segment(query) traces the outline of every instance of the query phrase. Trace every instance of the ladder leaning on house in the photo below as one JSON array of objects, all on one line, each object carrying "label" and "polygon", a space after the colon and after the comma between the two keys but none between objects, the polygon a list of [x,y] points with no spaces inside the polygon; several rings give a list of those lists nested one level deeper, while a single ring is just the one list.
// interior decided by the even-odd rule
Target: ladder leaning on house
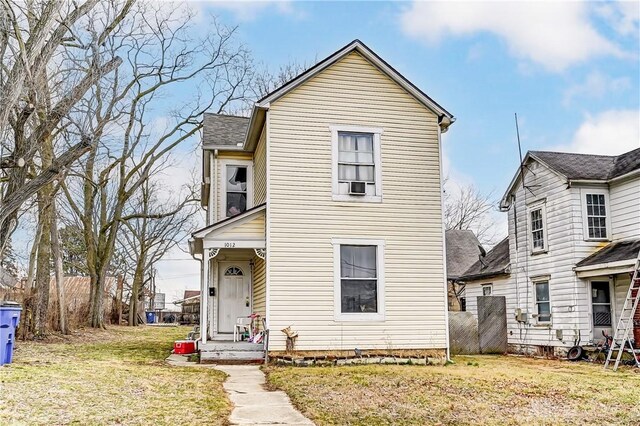
[{"label": "ladder leaning on house", "polygon": [[[612,360],[614,351],[617,351],[613,371],[617,370],[626,346],[628,345],[637,367],[640,367],[640,359],[633,347],[631,334],[634,326],[634,315],[640,304],[640,250],[635,263],[632,278],[630,284],[614,335],[604,366],[605,370]],[[637,346],[640,342],[636,342]]]}]

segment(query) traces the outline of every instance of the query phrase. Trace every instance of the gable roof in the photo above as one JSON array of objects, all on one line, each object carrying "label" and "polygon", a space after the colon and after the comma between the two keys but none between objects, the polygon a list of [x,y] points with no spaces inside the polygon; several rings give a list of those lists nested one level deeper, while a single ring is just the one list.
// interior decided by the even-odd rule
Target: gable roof
[{"label": "gable roof", "polygon": [[471,280],[491,277],[510,273],[509,239],[507,237],[500,242],[483,257],[479,259],[474,263],[460,276],[459,280]]},{"label": "gable roof", "polygon": [[184,292],[183,299],[185,299],[200,295],[200,290],[185,290]]},{"label": "gable roof", "polygon": [[446,230],[445,235],[446,248],[447,280],[455,280],[468,268],[477,260],[482,251],[480,243],[474,233],[469,230]]},{"label": "gable roof", "polygon": [[245,141],[246,134],[249,126],[249,118],[245,117],[210,113],[205,113],[203,119],[203,149],[211,149],[215,147],[227,147],[231,149],[241,149]]},{"label": "gable roof", "polygon": [[446,110],[401,74],[361,41],[356,39],[343,47],[294,78],[265,96],[256,103],[260,106],[267,107],[269,103],[273,102],[326,68],[335,63],[350,53],[356,51],[382,72],[392,79],[425,106],[430,109],[441,118],[446,117],[449,123],[443,124],[443,132],[455,120],[452,114]]},{"label": "gable roof", "polygon": [[224,219],[200,229],[192,233],[192,237],[197,239],[205,237],[205,235],[212,231],[219,229],[226,226],[247,218],[253,215],[262,211],[266,210],[266,203],[262,203],[234,216],[228,217]]},{"label": "gable roof", "polygon": [[576,264],[576,269],[584,267],[604,264],[623,261],[629,261],[633,262],[638,256],[640,249],[640,240],[631,240],[611,243],[589,256],[583,259]]},{"label": "gable roof", "polygon": [[640,148],[639,148],[618,156],[613,156],[582,154],[539,151],[530,151],[531,156],[571,180],[610,180],[640,168]]},{"label": "gable roof", "polygon": [[[598,181],[605,183],[636,171],[640,171],[640,147],[617,156],[613,156],[543,151],[528,151],[521,165],[526,166],[533,159],[563,177],[570,181]],[[501,209],[507,209],[509,205],[508,196],[519,182],[521,177],[521,172],[519,167],[500,202]]]}]

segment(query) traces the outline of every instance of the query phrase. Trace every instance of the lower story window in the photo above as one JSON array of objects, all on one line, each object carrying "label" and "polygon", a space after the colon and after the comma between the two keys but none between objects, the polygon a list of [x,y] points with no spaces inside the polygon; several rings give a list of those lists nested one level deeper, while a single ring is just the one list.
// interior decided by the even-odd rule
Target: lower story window
[{"label": "lower story window", "polygon": [[537,322],[542,323],[551,322],[551,313],[549,291],[549,283],[548,279],[543,281],[538,281],[534,282],[535,296],[536,309],[537,317]]},{"label": "lower story window", "polygon": [[336,315],[340,320],[377,319],[383,315],[382,297],[383,293],[382,260],[382,244],[375,244],[377,241],[346,241],[335,245],[336,285]]}]

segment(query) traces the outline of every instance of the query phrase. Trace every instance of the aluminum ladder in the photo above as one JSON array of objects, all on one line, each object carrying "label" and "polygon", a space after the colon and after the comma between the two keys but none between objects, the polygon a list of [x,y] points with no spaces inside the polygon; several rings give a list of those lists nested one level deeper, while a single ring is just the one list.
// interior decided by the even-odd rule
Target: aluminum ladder
[{"label": "aluminum ladder", "polygon": [[625,300],[617,325],[611,345],[604,366],[604,370],[608,367],[612,360],[614,351],[618,351],[615,359],[615,363],[612,371],[616,371],[619,365],[626,346],[628,345],[637,367],[640,367],[640,359],[633,347],[631,332],[634,326],[634,315],[640,304],[640,250],[634,266],[633,274]]}]

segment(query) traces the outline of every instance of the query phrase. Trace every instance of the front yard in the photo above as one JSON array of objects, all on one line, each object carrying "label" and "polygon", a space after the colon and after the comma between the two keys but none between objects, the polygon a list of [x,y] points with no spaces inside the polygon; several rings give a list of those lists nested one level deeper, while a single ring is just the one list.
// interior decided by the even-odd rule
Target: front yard
[{"label": "front yard", "polygon": [[617,424],[640,425],[640,373],[637,369],[623,368],[616,373],[602,371],[602,365],[514,357],[494,356],[461,357],[455,357],[455,364],[441,367],[423,366],[381,366],[377,365],[344,367],[272,367],[268,369],[268,381],[272,387],[279,388],[287,392],[296,406],[306,415],[319,425],[411,425],[448,424],[453,425],[476,424]]},{"label": "front yard", "polygon": [[0,369],[0,424],[68,424],[117,425],[181,424],[190,419],[199,424],[215,425],[226,424],[230,406],[222,387],[225,375],[212,369],[170,367],[163,362],[171,350],[173,341],[185,337],[188,327],[165,328],[153,327],[111,327],[105,331],[94,331],[43,343],[18,341],[13,364]]}]

